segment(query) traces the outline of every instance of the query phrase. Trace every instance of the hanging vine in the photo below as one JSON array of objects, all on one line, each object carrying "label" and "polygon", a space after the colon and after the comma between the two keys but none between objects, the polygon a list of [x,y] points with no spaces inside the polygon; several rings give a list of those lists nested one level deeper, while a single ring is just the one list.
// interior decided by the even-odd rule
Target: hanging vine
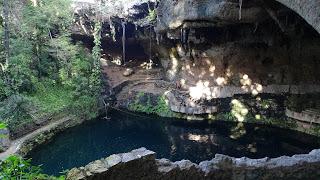
[{"label": "hanging vine", "polygon": [[124,19],[121,23],[122,27],[122,54],[123,64],[127,63],[126,62],[126,23]]},{"label": "hanging vine", "polygon": [[242,16],[242,6],[243,0],[239,0],[239,20],[241,20]]},{"label": "hanging vine", "polygon": [[[97,93],[98,91],[98,90],[101,85],[101,72],[100,68],[101,48],[101,37],[102,23],[100,11],[98,8],[96,11],[96,15],[94,29],[94,34],[93,32],[94,38],[94,46],[92,51],[93,61],[93,66],[92,71],[93,71],[91,79],[92,85],[92,86],[97,88]],[[100,2],[101,4],[101,1]]]},{"label": "hanging vine", "polygon": [[112,21],[110,15],[108,18],[109,22],[110,32],[111,37],[112,35],[112,39],[115,43],[116,39],[116,32],[115,27]]},{"label": "hanging vine", "polygon": [[94,60],[94,66],[98,66],[101,55],[101,33],[102,23],[98,20],[96,20],[94,30],[94,42],[95,46],[93,48],[92,53]]}]

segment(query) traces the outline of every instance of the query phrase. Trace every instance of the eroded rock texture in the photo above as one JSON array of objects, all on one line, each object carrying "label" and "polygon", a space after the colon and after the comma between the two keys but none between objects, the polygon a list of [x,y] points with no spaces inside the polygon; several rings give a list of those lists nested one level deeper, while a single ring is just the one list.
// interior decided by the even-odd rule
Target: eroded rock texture
[{"label": "eroded rock texture", "polygon": [[290,8],[297,13],[303,18],[315,29],[320,33],[320,1],[316,0],[276,0],[279,2]]},{"label": "eroded rock texture", "polygon": [[267,158],[260,159],[238,158],[233,158],[228,156],[217,154],[214,159],[202,162],[198,165],[187,160],[172,162],[166,159],[155,159],[155,153],[144,148],[141,148],[127,153],[112,155],[104,159],[98,160],[90,163],[84,167],[76,168],[70,170],[67,176],[67,179],[72,180],[84,180],[115,179],[173,179],[179,179],[183,180],[192,179],[214,179],[221,180],[225,179],[236,180],[248,180],[263,179],[267,180],[276,179],[316,179],[320,176],[320,172],[318,170],[320,167],[320,150],[314,150],[308,154],[300,155],[295,155],[291,157],[285,156],[271,159]]},{"label": "eroded rock texture", "polygon": [[[319,2],[312,0],[307,2],[302,0],[289,1],[283,0],[241,0],[165,0],[157,1],[137,0],[130,2],[124,0],[107,2],[104,18],[103,39],[102,47],[105,60],[122,61],[122,21],[128,21],[126,32],[127,66],[123,69],[110,66],[103,66],[103,72],[109,79],[111,86],[116,94],[117,103],[118,107],[127,108],[146,103],[137,104],[137,99],[143,99],[143,94],[152,97],[149,104],[148,98],[145,102],[149,105],[160,98],[166,96],[170,110],[177,113],[186,114],[208,115],[218,112],[221,108],[214,103],[216,99],[231,97],[235,95],[251,94],[255,96],[261,93],[280,94],[284,93],[293,94],[315,93],[320,91],[320,70],[320,36],[317,31],[319,15]],[[77,12],[78,18],[76,22],[79,28],[92,30],[92,20],[95,14],[88,14],[90,8],[98,8],[97,4],[87,6],[79,6]],[[123,73],[118,73],[118,68],[122,71],[130,66],[136,72],[129,77],[122,78]],[[157,23],[144,21],[156,7]],[[116,42],[110,44],[110,34],[114,29]],[[139,56],[135,47],[139,47],[143,56]],[[151,70],[148,63],[152,61],[155,64]],[[162,114],[170,117],[170,111]],[[135,52],[130,54],[130,49]],[[133,24],[138,25],[136,29]],[[139,93],[141,97],[136,97]]]},{"label": "eroded rock texture", "polygon": [[158,18],[157,31],[165,31],[169,29],[175,29],[183,26],[187,27],[193,26],[197,26],[199,27],[208,25],[213,26],[220,26],[229,24],[252,23],[260,22],[262,20],[266,19],[267,14],[262,8],[257,5],[257,1],[253,0],[244,2],[240,11],[238,0],[186,0],[161,0],[158,9]]}]

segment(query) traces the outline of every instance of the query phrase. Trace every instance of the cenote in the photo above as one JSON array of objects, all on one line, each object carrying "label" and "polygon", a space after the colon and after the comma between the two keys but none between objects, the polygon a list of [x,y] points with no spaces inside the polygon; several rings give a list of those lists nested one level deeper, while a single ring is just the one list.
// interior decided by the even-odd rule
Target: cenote
[{"label": "cenote", "polygon": [[38,147],[31,151],[27,157],[32,159],[32,163],[36,165],[41,165],[45,173],[56,175],[64,170],[85,165],[90,162],[113,154],[127,152],[137,148],[144,147],[157,153],[157,158],[165,158],[175,161],[184,159],[188,159],[196,163],[214,158],[216,153],[228,155],[234,157],[247,157],[252,158],[275,157],[298,154],[307,153],[312,150],[320,147],[319,139],[315,137],[294,131],[264,125],[250,124],[244,124],[240,127],[238,123],[224,121],[204,122],[189,122],[176,119],[172,119],[136,114],[137,115],[116,111],[111,112],[112,120],[106,120],[102,118],[90,121],[75,127],[69,129],[57,135],[49,142]]}]

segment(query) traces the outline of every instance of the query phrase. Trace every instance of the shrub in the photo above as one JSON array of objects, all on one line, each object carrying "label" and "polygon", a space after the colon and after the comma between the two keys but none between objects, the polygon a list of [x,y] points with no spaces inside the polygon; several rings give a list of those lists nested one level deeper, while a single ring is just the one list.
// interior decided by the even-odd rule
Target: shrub
[{"label": "shrub", "polygon": [[23,158],[16,156],[10,156],[5,160],[0,162],[0,179],[13,180],[19,179],[28,180],[61,180],[65,179],[63,176],[57,177],[50,176],[42,173],[40,166],[33,166],[30,164],[30,160],[24,160]]}]

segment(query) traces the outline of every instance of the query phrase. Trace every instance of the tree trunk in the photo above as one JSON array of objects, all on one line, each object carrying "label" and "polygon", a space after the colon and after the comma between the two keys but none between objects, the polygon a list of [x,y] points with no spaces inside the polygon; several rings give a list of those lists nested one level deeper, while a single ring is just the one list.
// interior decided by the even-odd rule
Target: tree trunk
[{"label": "tree trunk", "polygon": [[4,24],[4,42],[5,54],[5,58],[6,62],[5,63],[5,67],[8,67],[9,61],[10,48],[9,45],[10,47],[9,36],[9,0],[4,0],[3,4],[3,8]]}]

